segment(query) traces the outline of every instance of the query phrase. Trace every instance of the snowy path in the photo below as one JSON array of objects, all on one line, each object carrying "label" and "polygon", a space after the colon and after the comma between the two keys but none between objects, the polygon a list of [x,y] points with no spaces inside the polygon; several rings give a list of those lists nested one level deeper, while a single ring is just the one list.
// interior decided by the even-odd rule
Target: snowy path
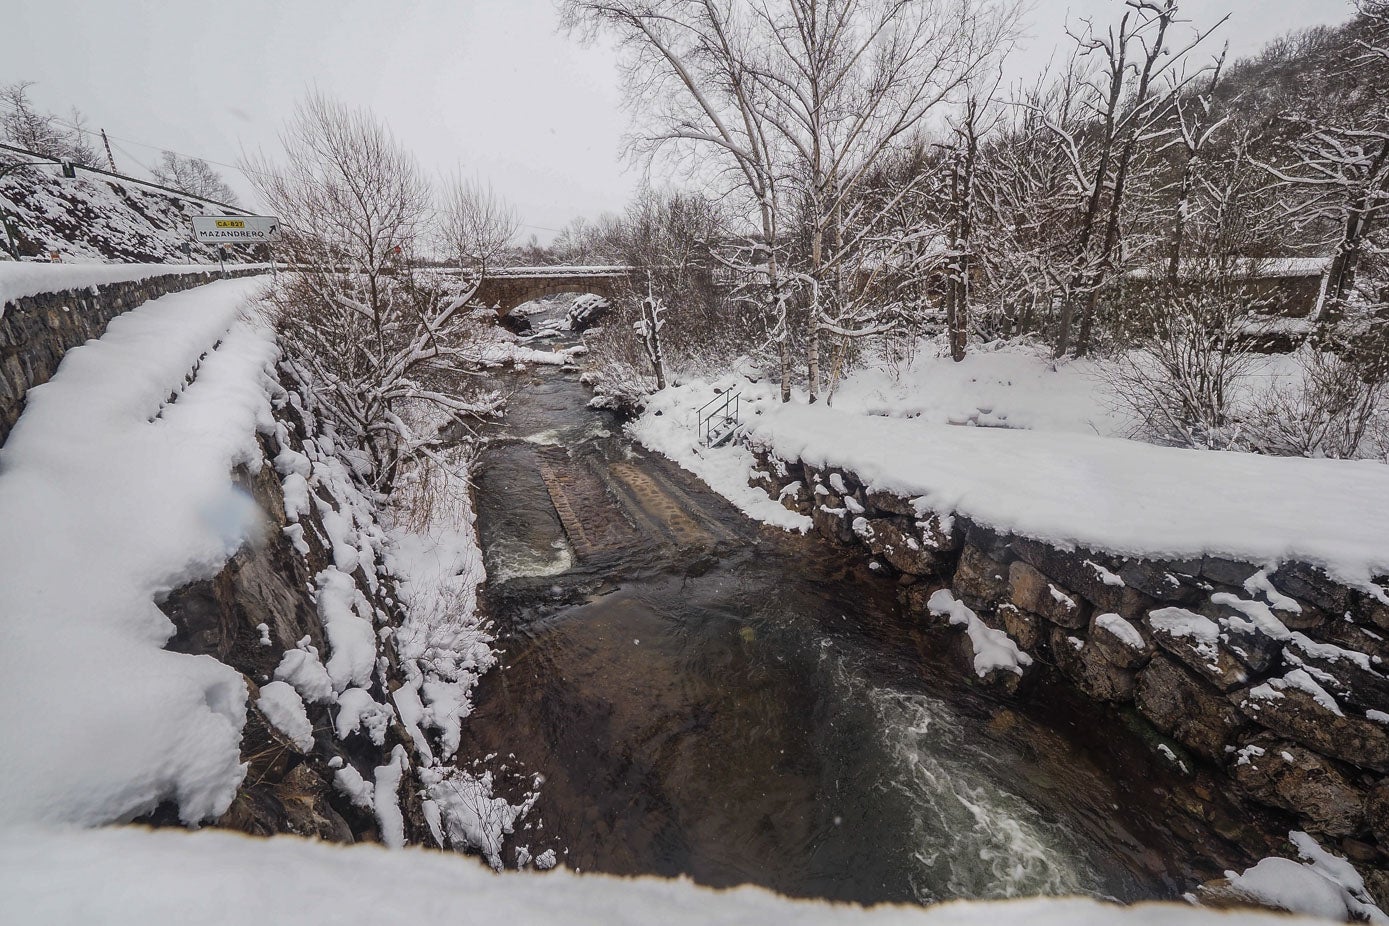
[{"label": "snowy path", "polygon": [[233,486],[229,474],[234,465],[260,461],[256,429],[270,424],[266,377],[277,351],[269,327],[244,313],[265,278],[224,281],[156,299],[113,320],[102,338],[69,351],[51,382],[32,389],[24,412],[0,453],[0,621],[5,641],[0,655],[0,739],[9,744],[0,754],[0,824],[39,820],[95,824],[134,817],[172,798],[189,822],[221,813],[228,805],[243,774],[238,750],[247,694],[239,674],[214,660],[163,651],[174,627],[155,605],[155,597],[190,580],[213,574],[259,522],[253,502]]},{"label": "snowy path", "polygon": [[1296,560],[1324,566],[1335,578],[1360,587],[1389,572],[1389,468],[1374,462],[1302,459],[1161,447],[1129,440],[1065,433],[950,426],[921,421],[857,415],[829,408],[793,404],[771,408],[755,420],[750,436],[784,458],[852,470],[870,487],[914,498],[922,510],[958,513],[984,525],[1067,546],[1079,545],[1124,555],[1179,559],[1211,555],[1258,563]]}]

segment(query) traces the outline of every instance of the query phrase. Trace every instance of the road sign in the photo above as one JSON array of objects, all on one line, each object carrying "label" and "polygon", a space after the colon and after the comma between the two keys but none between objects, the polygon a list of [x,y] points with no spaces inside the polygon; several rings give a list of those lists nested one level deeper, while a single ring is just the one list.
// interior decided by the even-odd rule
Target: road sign
[{"label": "road sign", "polygon": [[192,217],[195,240],[200,242],[218,244],[263,243],[274,241],[280,237],[280,221],[277,217],[265,216],[210,215]]}]

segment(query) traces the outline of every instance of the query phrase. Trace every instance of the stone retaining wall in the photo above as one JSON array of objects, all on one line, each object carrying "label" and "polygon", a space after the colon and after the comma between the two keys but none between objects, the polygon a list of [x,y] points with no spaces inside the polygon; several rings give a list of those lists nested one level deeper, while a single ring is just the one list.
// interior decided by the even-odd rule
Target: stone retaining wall
[{"label": "stone retaining wall", "polygon": [[143,280],[104,284],[20,298],[6,303],[0,316],[0,446],[22,412],[27,389],[50,380],[66,351],[90,339],[99,338],[111,319],[156,297],[198,286],[223,277],[236,277],[265,272],[261,269],[239,268],[220,273],[215,270],[155,276]]},{"label": "stone retaining wall", "polygon": [[[947,626],[948,614],[932,614],[931,596],[945,588],[990,629],[1005,633],[1033,659],[1030,667],[985,669],[980,680],[1011,694],[1022,694],[1039,673],[1054,673],[1095,700],[1134,707],[1154,728],[1154,761],[1211,770],[1229,797],[1278,811],[1291,828],[1306,830],[1354,861],[1381,902],[1389,898],[1389,606],[1369,594],[1337,584],[1318,568],[1290,562],[1270,572],[1253,564],[1212,557],[1177,562],[1125,558],[1085,549],[1068,550],[917,508],[907,499],[869,490],[852,473],[780,460],[762,449],[753,481],[786,507],[811,516],[816,531],[832,541],[861,549],[875,572],[901,584],[904,604],[923,618]],[[966,672],[974,671],[973,647],[964,631],[957,634]]]}]

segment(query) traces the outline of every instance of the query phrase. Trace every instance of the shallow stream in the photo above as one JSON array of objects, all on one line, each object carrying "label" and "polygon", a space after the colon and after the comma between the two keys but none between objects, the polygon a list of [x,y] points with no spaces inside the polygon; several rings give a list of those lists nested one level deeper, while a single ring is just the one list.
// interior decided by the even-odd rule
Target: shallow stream
[{"label": "shallow stream", "polygon": [[671,463],[630,443],[612,414],[586,408],[590,394],[573,371],[538,368],[508,374],[516,391],[477,468],[479,526],[491,579],[483,597],[499,635],[503,667],[482,680],[464,750],[543,778],[539,800],[515,842],[536,854],[550,847],[572,869],[687,876],[711,885],[760,884],[786,893],[865,902],[1084,893],[1126,900],[1172,896],[1187,884],[1176,839],[1162,828],[1163,778],[1137,737],[1078,699],[1057,695],[1043,708],[1007,704],[971,684],[941,642],[898,606],[894,587],[820,540],[757,526]]}]

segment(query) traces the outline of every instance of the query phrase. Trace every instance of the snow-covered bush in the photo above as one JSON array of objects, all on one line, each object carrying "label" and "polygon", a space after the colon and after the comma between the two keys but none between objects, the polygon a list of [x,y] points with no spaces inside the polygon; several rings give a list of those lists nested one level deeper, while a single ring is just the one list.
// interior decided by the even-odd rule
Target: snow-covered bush
[{"label": "snow-covered bush", "polygon": [[1213,449],[1234,448],[1241,437],[1235,389],[1249,371],[1254,359],[1248,323],[1256,308],[1253,298],[1236,285],[1223,285],[1221,279],[1209,279],[1198,284],[1160,291],[1137,308],[1142,318],[1131,348],[1100,369],[1117,402],[1140,423],[1134,436],[1162,443]]},{"label": "snow-covered bush", "polygon": [[1389,402],[1383,373],[1346,359],[1333,351],[1308,347],[1298,353],[1299,376],[1290,383],[1275,384],[1258,397],[1245,422],[1248,443],[1252,448],[1269,454],[1350,459],[1370,456],[1384,458],[1389,451]]}]

